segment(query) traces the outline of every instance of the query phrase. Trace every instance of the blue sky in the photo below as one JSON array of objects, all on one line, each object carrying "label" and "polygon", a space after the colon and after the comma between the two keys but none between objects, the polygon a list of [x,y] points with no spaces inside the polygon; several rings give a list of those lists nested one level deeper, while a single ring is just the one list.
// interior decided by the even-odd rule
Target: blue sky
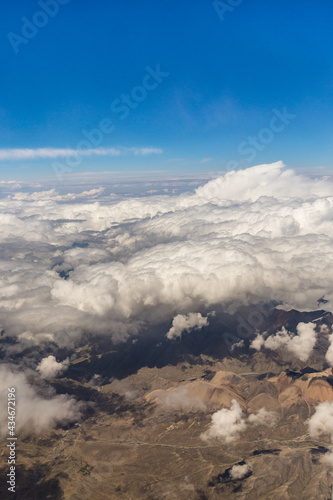
[{"label": "blue sky", "polygon": [[[0,81],[0,180],[50,178],[55,176],[54,161],[68,175],[90,172],[115,171],[127,174],[154,171],[175,174],[217,171],[282,160],[291,168],[332,168],[333,122],[333,71],[332,64],[333,42],[332,23],[333,5],[331,1],[281,0],[227,0],[215,8],[212,1],[187,0],[166,2],[91,0],[52,0],[55,15],[39,13],[48,7],[46,0],[2,0],[0,17],[2,77]],[[83,153],[70,157],[70,150],[79,150]],[[223,14],[223,3],[229,9]]]}]

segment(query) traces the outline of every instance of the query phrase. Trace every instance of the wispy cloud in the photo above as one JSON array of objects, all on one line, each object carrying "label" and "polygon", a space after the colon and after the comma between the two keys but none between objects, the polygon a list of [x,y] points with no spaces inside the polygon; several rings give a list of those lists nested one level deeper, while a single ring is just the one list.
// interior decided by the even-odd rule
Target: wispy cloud
[{"label": "wispy cloud", "polygon": [[132,152],[136,155],[142,155],[144,156],[152,154],[160,154],[164,151],[163,150],[159,148],[155,148],[147,147],[145,148],[128,148],[127,151]]},{"label": "wispy cloud", "polygon": [[88,156],[117,156],[124,154],[131,153],[135,155],[140,155],[144,156],[152,154],[161,154],[163,151],[159,148],[148,147],[138,148],[88,148],[84,150],[79,150],[68,148],[14,148],[0,149],[0,161],[17,160],[51,159],[68,157],[73,155]]}]

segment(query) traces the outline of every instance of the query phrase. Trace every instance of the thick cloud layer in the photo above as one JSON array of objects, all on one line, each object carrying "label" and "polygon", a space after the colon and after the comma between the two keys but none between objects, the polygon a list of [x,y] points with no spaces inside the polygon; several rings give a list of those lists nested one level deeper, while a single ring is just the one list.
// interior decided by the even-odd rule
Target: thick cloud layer
[{"label": "thick cloud layer", "polygon": [[308,310],[316,309],[318,300],[323,297],[327,300],[326,309],[332,310],[333,255],[332,250],[333,183],[327,179],[313,180],[284,169],[281,162],[229,173],[202,186],[195,193],[118,199],[110,196],[108,200],[102,189],[85,189],[83,193],[59,195],[55,192],[17,193],[1,200],[0,271],[0,322],[7,335],[16,337],[22,345],[33,345],[54,340],[60,346],[73,344],[84,332],[107,334],[121,340],[134,333],[139,333],[148,325],[171,321],[175,317],[196,311],[204,317],[217,306],[232,312],[239,306],[267,300],[279,301],[281,307]]}]

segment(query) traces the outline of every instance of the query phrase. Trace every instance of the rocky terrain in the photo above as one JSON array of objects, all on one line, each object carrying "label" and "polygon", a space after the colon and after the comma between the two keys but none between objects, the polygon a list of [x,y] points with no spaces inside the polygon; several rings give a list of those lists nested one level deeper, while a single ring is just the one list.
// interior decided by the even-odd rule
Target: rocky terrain
[{"label": "rocky terrain", "polygon": [[[237,346],[230,349],[230,339],[225,333],[236,336],[237,317],[217,314],[207,329],[192,332],[173,342],[167,341],[161,331],[116,345],[104,338],[89,339],[77,348],[67,372],[50,382],[56,394],[69,394],[84,402],[81,419],[65,427],[60,426],[38,435],[23,433],[18,437],[17,493],[10,497],[30,500],[51,499],[81,500],[126,499],[136,500],[185,499],[201,500],[230,499],[330,499],[333,482],[333,472],[326,458],[331,446],[330,436],[322,435],[315,437],[309,433],[308,421],[319,403],[333,400],[333,372],[325,358],[328,345],[328,331],[333,323],[333,316],[322,311],[310,313],[272,309],[259,330],[269,336],[284,326],[293,332],[299,322],[315,322],[318,340],[306,363],[280,349],[255,351],[250,344],[256,336],[255,327]],[[222,409],[240,413],[236,435],[213,436],[213,418]],[[0,483],[1,498],[7,498],[4,468]],[[2,457],[6,456],[6,442],[1,447]],[[248,310],[242,313],[247,319],[252,312]],[[30,355],[26,352],[16,356]]]}]

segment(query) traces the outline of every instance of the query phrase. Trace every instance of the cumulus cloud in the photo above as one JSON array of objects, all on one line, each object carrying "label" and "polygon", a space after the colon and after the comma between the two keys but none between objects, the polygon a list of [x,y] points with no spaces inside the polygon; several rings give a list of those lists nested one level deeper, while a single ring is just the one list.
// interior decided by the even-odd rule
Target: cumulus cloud
[{"label": "cumulus cloud", "polygon": [[50,379],[56,376],[61,374],[66,371],[69,365],[69,358],[61,362],[57,362],[55,356],[50,355],[47,357],[42,359],[38,365],[36,369],[40,372],[42,378],[46,379]]},{"label": "cumulus cloud", "polygon": [[327,351],[325,357],[327,361],[330,365],[331,366],[333,366],[333,334],[330,334],[328,338],[329,342],[329,346]]},{"label": "cumulus cloud", "polygon": [[[328,334],[332,331],[331,330],[328,326],[328,325],[325,324],[321,324],[319,328],[320,333]],[[315,320],[318,321],[318,320],[319,319]],[[323,318],[318,318],[321,319]]]},{"label": "cumulus cloud", "polygon": [[[193,193],[139,197],[101,198],[95,187],[78,194],[64,194],[48,189],[38,192],[0,199],[1,249],[0,276],[1,318],[6,334],[20,340],[24,345],[52,341],[60,345],[70,345],[86,332],[112,335],[119,340],[157,324],[166,324],[178,315],[200,314],[204,322],[208,311],[217,306],[230,313],[243,306],[268,300],[279,302],[285,309],[316,310],[319,297],[325,297],[327,310],[332,310],[333,255],[331,251],[333,236],[333,183],[329,180],[305,178],[277,163],[228,173],[201,186]],[[290,347],[298,351],[297,338],[290,341],[282,335]],[[310,331],[304,338],[308,347],[314,339]]]},{"label": "cumulus cloud", "polygon": [[326,435],[330,436],[331,441],[333,442],[333,402],[326,401],[317,405],[315,412],[308,421],[309,433],[311,437],[316,438],[320,437],[322,435]]},{"label": "cumulus cloud", "polygon": [[266,345],[265,344],[265,341],[263,335],[259,334],[257,334],[256,338],[250,343],[250,347],[258,351],[260,351],[262,346]]},{"label": "cumulus cloud", "polygon": [[248,475],[252,470],[252,468],[251,464],[246,463],[242,465],[235,464],[231,469],[229,473],[230,477],[234,480],[237,480],[242,479]]},{"label": "cumulus cloud", "polygon": [[179,314],[173,318],[172,326],[168,332],[167,332],[166,336],[169,340],[180,337],[184,331],[189,332],[192,330],[199,330],[208,325],[208,318],[201,315],[201,313],[190,313],[187,315],[183,315]]},{"label": "cumulus cloud", "polygon": [[248,417],[248,422],[254,426],[258,426],[262,425],[271,427],[275,425],[278,419],[278,417],[277,413],[273,411],[269,411],[264,408],[262,408],[256,413],[250,414]]},{"label": "cumulus cloud", "polygon": [[[326,401],[317,405],[314,413],[307,422],[310,436],[316,438],[327,435],[330,437],[331,443],[333,443],[333,402]],[[333,467],[333,450],[332,450],[323,456],[322,461],[331,467]]]},{"label": "cumulus cloud", "polygon": [[206,441],[212,439],[219,439],[229,443],[237,439],[246,428],[246,422],[241,408],[239,404],[236,400],[232,400],[232,404],[230,409],[223,408],[212,415],[212,421],[211,425],[207,431],[201,434],[201,438]]},{"label": "cumulus cloud", "polygon": [[241,348],[244,347],[245,343],[244,344],[244,340],[241,340],[241,341],[234,343],[231,347],[231,351],[232,351],[237,348]]},{"label": "cumulus cloud", "polygon": [[8,421],[7,406],[8,388],[15,388],[15,392],[17,404],[16,411],[16,433],[25,432],[38,434],[54,427],[58,424],[65,424],[75,421],[80,418],[80,414],[83,408],[82,403],[78,402],[73,398],[66,395],[59,395],[48,397],[48,399],[42,397],[37,393],[35,388],[29,383],[25,374],[15,372],[9,365],[1,365],[0,371],[0,438],[7,436],[7,419]]},{"label": "cumulus cloud", "polygon": [[317,337],[315,329],[316,325],[313,323],[304,323],[302,322],[297,325],[297,335],[287,331],[284,327],[274,335],[269,336],[265,341],[263,336],[259,334],[251,343],[251,347],[259,351],[263,347],[272,350],[276,350],[283,347],[296,357],[302,361],[306,361],[309,357],[315,345]]},{"label": "cumulus cloud", "polygon": [[248,169],[237,171],[231,171],[220,177],[209,182],[197,190],[199,195],[206,198],[220,198],[222,192],[225,199],[240,200],[249,200],[253,202],[263,196],[268,197],[272,196],[279,199],[294,198],[300,196],[301,199],[308,199],[314,196],[330,196],[332,193],[332,185],[324,179],[318,179],[314,180],[298,174],[291,169],[283,170],[283,162],[275,162],[277,163],[259,165]]},{"label": "cumulus cloud", "polygon": [[201,438],[206,441],[212,439],[220,439],[228,443],[234,441],[239,438],[240,434],[245,430],[248,424],[255,426],[266,426],[271,427],[275,425],[278,419],[278,414],[273,411],[269,411],[262,407],[257,413],[250,413],[246,419],[239,404],[236,400],[232,400],[232,405],[230,409],[223,408],[212,415],[212,420],[211,425],[207,431],[201,434]]},{"label": "cumulus cloud", "polygon": [[[330,437],[331,443],[333,443],[333,402],[327,401],[317,405],[314,413],[307,422],[310,436],[314,438],[318,438],[326,435]],[[327,453],[322,457],[322,461],[331,467],[333,467],[333,451],[331,448],[331,451]]]}]

